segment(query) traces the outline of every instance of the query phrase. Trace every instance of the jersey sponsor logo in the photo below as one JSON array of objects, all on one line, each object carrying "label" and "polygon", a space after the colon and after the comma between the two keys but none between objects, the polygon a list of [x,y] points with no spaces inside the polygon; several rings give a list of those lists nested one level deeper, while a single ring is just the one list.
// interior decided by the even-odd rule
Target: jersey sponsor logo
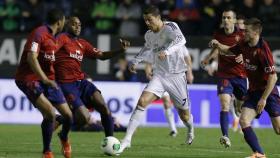
[{"label": "jersey sponsor logo", "polygon": [[80,50],[76,50],[76,52],[75,53],[71,53],[70,51],[70,57],[77,59],[78,61],[82,61],[83,59],[83,54],[81,54]]},{"label": "jersey sponsor logo", "polygon": [[37,52],[38,48],[38,43],[34,42],[32,42],[31,47],[31,51],[33,52]]},{"label": "jersey sponsor logo", "polygon": [[265,73],[270,73],[275,71],[275,66],[269,66],[264,68]]},{"label": "jersey sponsor logo", "polygon": [[55,61],[55,52],[53,51],[50,53],[46,53],[45,51],[44,56],[44,58],[51,61]]}]

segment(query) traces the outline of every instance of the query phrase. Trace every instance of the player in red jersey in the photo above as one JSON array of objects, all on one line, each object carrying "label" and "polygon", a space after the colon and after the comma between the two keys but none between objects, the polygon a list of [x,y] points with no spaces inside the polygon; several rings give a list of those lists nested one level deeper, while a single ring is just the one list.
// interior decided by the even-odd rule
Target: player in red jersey
[{"label": "player in red jersey", "polygon": [[[217,48],[213,48],[208,56],[202,61],[202,65],[206,65],[218,55],[218,69],[216,73],[218,80],[217,89],[220,101],[221,106],[220,119],[220,124],[222,133],[222,137],[220,139],[220,143],[226,147],[230,147],[231,144],[228,133],[229,119],[229,112],[231,103],[232,95],[233,93],[237,101],[240,106],[247,91],[247,82],[245,70],[244,65],[237,62],[231,62],[235,61],[236,55],[229,55],[219,54],[219,50]],[[214,39],[215,39],[225,45],[232,46],[239,42],[243,40],[244,36],[244,32],[236,27],[235,26],[236,19],[236,15],[234,11],[230,10],[225,10],[222,15],[222,26],[224,27],[218,30],[214,33]]]},{"label": "player in red jersey", "polygon": [[47,19],[47,25],[44,25],[37,28],[30,34],[25,45],[19,66],[18,66],[15,79],[16,84],[26,95],[36,108],[42,113],[43,119],[41,126],[43,139],[43,158],[52,158],[53,156],[50,146],[52,136],[54,128],[55,112],[54,106],[64,117],[64,122],[62,130],[60,133],[60,137],[64,156],[67,158],[71,158],[71,147],[68,140],[68,132],[69,132],[72,120],[72,113],[68,106],[61,90],[54,81],[55,77],[53,65],[55,58],[55,54],[59,47],[57,40],[55,35],[63,29],[65,20],[65,16],[61,10],[53,9],[48,12]]},{"label": "player in red jersey", "polygon": [[73,111],[75,122],[78,126],[82,126],[90,122],[90,115],[88,110],[86,106],[93,105],[95,110],[99,112],[101,116],[102,125],[104,126],[105,134],[107,136],[113,136],[113,120],[110,112],[105,102],[101,93],[93,83],[86,80],[85,75],[81,69],[81,63],[84,57],[92,59],[98,59],[105,60],[121,54],[125,52],[129,45],[129,41],[121,40],[120,39],[121,49],[114,51],[103,52],[94,47],[87,41],[79,37],[81,30],[81,23],[78,17],[70,17],[67,24],[67,32],[60,34],[58,38],[60,42],[63,46],[56,55],[55,70],[57,74],[56,79]]},{"label": "player in red jersey", "polygon": [[251,148],[254,153],[249,158],[264,158],[266,157],[251,126],[252,121],[256,118],[259,118],[264,109],[269,114],[275,133],[279,135],[280,133],[280,99],[278,90],[276,86],[277,76],[275,69],[273,58],[272,54],[267,42],[260,37],[262,30],[262,25],[260,20],[256,18],[252,18],[245,21],[245,41],[237,45],[230,48],[227,46],[222,44],[216,40],[212,40],[209,45],[217,48],[228,54],[232,53],[237,54],[242,53],[245,66],[249,81],[249,86],[248,95],[242,107],[241,115],[240,120],[240,124],[246,141]]}]

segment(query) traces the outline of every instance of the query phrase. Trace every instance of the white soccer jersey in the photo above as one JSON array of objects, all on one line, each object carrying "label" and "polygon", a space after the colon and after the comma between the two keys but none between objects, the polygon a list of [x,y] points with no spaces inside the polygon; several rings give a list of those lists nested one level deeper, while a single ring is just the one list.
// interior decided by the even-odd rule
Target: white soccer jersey
[{"label": "white soccer jersey", "polygon": [[[145,37],[145,45],[132,61],[132,63],[137,65],[140,62],[145,61],[153,64],[153,69],[154,75],[158,74],[163,75],[174,74],[178,74],[187,71],[187,65],[185,62],[184,57],[186,54],[187,49],[185,46],[186,41],[185,38],[177,24],[174,22],[164,22],[163,28],[158,32],[153,32],[150,30],[146,32]],[[161,52],[165,52],[167,56],[165,60],[160,60],[157,55]]]}]

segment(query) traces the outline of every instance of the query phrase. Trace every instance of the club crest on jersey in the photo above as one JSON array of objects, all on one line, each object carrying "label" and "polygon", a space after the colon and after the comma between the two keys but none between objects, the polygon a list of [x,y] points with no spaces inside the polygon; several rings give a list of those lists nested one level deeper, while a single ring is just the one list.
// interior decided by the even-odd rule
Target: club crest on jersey
[{"label": "club crest on jersey", "polygon": [[70,57],[77,59],[78,61],[82,61],[83,59],[83,54],[81,54],[80,50],[76,50],[75,53],[71,53],[70,51]]},{"label": "club crest on jersey", "polygon": [[50,53],[46,53],[45,51],[44,58],[50,60],[51,61],[55,61],[55,52],[53,51]]}]

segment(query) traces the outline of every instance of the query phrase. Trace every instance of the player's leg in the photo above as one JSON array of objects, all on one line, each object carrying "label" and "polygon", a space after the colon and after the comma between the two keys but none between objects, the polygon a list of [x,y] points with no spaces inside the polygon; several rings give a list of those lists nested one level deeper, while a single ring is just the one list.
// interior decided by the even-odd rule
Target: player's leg
[{"label": "player's leg", "polygon": [[219,99],[221,108],[220,115],[220,124],[222,135],[222,136],[220,139],[220,143],[226,147],[226,148],[231,146],[231,144],[228,133],[229,123],[229,112],[231,99],[231,95],[233,92],[233,88],[229,79],[219,79],[217,87],[218,89]]},{"label": "player's leg", "polygon": [[194,134],[193,117],[191,113],[190,106],[190,102],[187,87],[187,82],[185,78],[185,74],[183,75],[179,75],[174,77],[166,78],[165,78],[162,80],[164,87],[169,94],[172,101],[173,101],[174,105],[178,110],[178,113],[185,126],[187,127],[187,138],[186,143],[191,144],[194,138]]},{"label": "player's leg", "polygon": [[43,88],[41,83],[37,81],[26,82],[22,81],[16,81],[16,84],[21,91],[25,93],[25,94],[28,98],[33,104],[41,113],[43,117],[43,122],[42,120],[41,126],[43,141],[43,157],[53,157],[50,146],[53,132],[54,129],[55,111],[52,104],[51,103],[43,93],[44,92],[44,88]]},{"label": "player's leg", "polygon": [[151,92],[147,91],[143,91],[137,103],[137,105],[132,114],[128,124],[127,130],[125,136],[122,141],[122,145],[124,148],[129,147],[130,147],[132,137],[135,131],[140,124],[142,119],[145,112],[146,107],[152,102],[160,98]]},{"label": "player's leg", "polygon": [[169,94],[166,92],[165,92],[162,98],[164,107],[165,116],[169,125],[170,129],[171,130],[169,135],[173,137],[176,137],[177,133],[177,131],[174,118],[174,114],[172,110],[172,106]]},{"label": "player's leg", "polygon": [[43,120],[41,124],[42,133],[43,141],[43,153],[48,155],[51,154],[51,150],[50,146],[53,132],[54,130],[55,112],[55,111],[52,105],[48,99],[43,95],[45,94],[41,94],[37,99],[34,104],[42,114],[43,116]]},{"label": "player's leg", "polygon": [[230,110],[229,110],[232,116],[233,116],[232,129],[235,133],[238,129],[239,122],[239,118],[236,113],[235,110],[234,104],[236,103],[235,99],[233,96],[231,102],[230,106]]},{"label": "player's leg", "polygon": [[245,140],[252,150],[254,154],[257,153],[264,154],[263,150],[260,145],[258,141],[258,139],[256,135],[251,126],[252,121],[254,120],[257,115],[256,110],[245,106],[242,109],[241,115],[240,118],[240,123],[242,130],[244,134],[244,138]]},{"label": "player's leg", "polygon": [[45,89],[44,93],[45,95],[52,104],[58,111],[62,116],[63,120],[62,125],[62,130],[58,134],[62,146],[61,151],[65,158],[70,158],[71,156],[71,151],[72,153],[70,142],[68,138],[68,133],[69,133],[72,122],[72,113],[67,103],[66,104],[66,100],[64,97],[63,93],[60,88],[56,88],[50,87],[43,85],[44,89]]},{"label": "player's leg", "polygon": [[105,136],[113,136],[114,126],[113,119],[110,111],[106,105],[104,99],[99,90],[96,90],[92,95],[90,98],[91,102],[91,103],[94,107],[94,109],[100,113],[101,118],[101,122],[104,128]]}]

